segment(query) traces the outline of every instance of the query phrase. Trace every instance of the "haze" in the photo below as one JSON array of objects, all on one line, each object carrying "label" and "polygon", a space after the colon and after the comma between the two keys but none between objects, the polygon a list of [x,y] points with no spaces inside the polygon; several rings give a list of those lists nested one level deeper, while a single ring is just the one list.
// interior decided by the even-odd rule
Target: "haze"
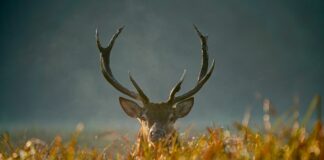
[{"label": "haze", "polygon": [[262,121],[262,100],[269,98],[279,115],[289,110],[293,104],[298,104],[301,114],[305,111],[309,102],[315,94],[324,95],[324,29],[324,19],[323,2],[319,0],[305,1],[251,1],[228,0],[190,1],[186,0],[168,1],[109,1],[105,0],[87,1],[1,1],[1,20],[0,107],[0,128],[46,128],[50,127],[65,128],[72,128],[81,121],[89,128],[137,128],[137,122],[126,115],[119,106],[118,97],[123,95],[110,86],[104,79],[99,69],[99,53],[95,43],[95,29],[99,30],[102,43],[106,45],[119,26],[126,25],[125,29],[118,39],[112,52],[112,70],[118,80],[124,85],[133,89],[128,78],[128,71],[131,71],[134,77],[150,98],[155,101],[161,101],[167,98],[171,88],[179,79],[183,70],[188,69],[181,93],[188,90],[195,84],[200,66],[200,42],[193,28],[193,24],[197,25],[201,31],[209,36],[208,42],[210,59],[215,58],[216,66],[213,75],[200,92],[196,95],[194,108],[187,117],[179,120],[179,126],[193,124],[199,127],[205,127],[214,124],[226,126],[242,119],[247,107],[252,111],[251,121],[256,123]]}]

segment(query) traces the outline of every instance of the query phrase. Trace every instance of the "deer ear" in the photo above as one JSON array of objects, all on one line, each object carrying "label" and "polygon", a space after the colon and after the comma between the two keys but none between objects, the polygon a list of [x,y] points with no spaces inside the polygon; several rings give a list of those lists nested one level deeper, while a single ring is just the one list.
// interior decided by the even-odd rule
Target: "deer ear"
[{"label": "deer ear", "polygon": [[122,108],[127,115],[133,118],[135,118],[139,116],[142,110],[142,108],[135,102],[125,98],[121,97],[119,97],[119,101]]},{"label": "deer ear", "polygon": [[175,113],[175,115],[178,117],[176,118],[181,118],[186,116],[191,110],[192,107],[194,103],[194,97],[190,97],[192,98],[187,99],[176,104]]}]

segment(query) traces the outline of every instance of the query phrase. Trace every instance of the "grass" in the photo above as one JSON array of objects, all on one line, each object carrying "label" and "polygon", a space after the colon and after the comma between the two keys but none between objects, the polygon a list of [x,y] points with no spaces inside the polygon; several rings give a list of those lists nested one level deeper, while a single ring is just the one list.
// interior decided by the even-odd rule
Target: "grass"
[{"label": "grass", "polygon": [[[234,124],[235,131],[231,131],[226,129],[213,127],[208,127],[206,132],[194,137],[190,136],[185,132],[180,138],[180,145],[173,144],[169,147],[163,147],[159,146],[154,149],[150,148],[148,144],[143,144],[139,151],[135,153],[136,145],[123,136],[117,141],[111,142],[107,147],[101,148],[82,146],[78,144],[78,139],[82,133],[83,125],[78,125],[75,131],[69,139],[64,141],[61,136],[56,136],[51,143],[46,143],[38,139],[31,139],[21,144],[14,145],[9,134],[5,132],[1,135],[0,154],[0,160],[5,159],[28,159],[32,160],[45,159],[89,160],[90,159],[98,160],[105,159],[160,159],[164,160],[173,159],[207,159],[258,159],[262,160],[273,159],[324,159],[324,127],[321,121],[320,100],[320,96],[315,96],[311,102],[304,117],[299,121],[294,112],[278,117],[272,125],[270,118],[271,113],[269,100],[264,101],[264,108],[263,129],[257,129],[249,127],[249,113],[246,114],[242,122]],[[310,119],[317,107],[317,120],[310,124]]]}]

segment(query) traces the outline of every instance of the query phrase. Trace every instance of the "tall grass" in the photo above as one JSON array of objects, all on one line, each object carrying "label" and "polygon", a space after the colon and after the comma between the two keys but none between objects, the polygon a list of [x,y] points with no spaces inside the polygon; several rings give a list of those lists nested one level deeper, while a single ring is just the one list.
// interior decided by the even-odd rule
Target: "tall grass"
[{"label": "tall grass", "polygon": [[[264,106],[263,129],[257,129],[249,127],[249,120],[250,116],[249,112],[246,113],[242,122],[234,124],[236,131],[231,131],[222,128],[208,127],[206,132],[194,137],[180,137],[180,144],[174,143],[168,147],[157,146],[154,149],[147,144],[143,143],[140,149],[136,151],[136,145],[129,141],[126,137],[122,137],[119,142],[113,142],[103,149],[99,148],[85,147],[78,146],[78,138],[83,129],[82,125],[77,126],[76,130],[72,135],[70,139],[64,141],[61,136],[56,136],[51,143],[46,143],[39,139],[31,139],[20,145],[14,145],[11,141],[10,135],[6,132],[1,134],[0,159],[28,159],[32,160],[45,159],[63,159],[72,160],[76,159],[80,160],[97,159],[95,160],[108,159],[163,159],[161,160],[182,159],[257,159],[263,160],[272,159],[324,159],[324,127],[321,121],[321,115],[320,96],[315,96],[309,105],[308,110],[300,122],[293,112],[285,117],[280,117],[276,119],[274,124],[271,123],[270,118],[271,113],[270,108],[270,101],[264,100]],[[316,121],[310,121],[313,112],[318,112]],[[282,119],[293,119],[285,121]]]}]

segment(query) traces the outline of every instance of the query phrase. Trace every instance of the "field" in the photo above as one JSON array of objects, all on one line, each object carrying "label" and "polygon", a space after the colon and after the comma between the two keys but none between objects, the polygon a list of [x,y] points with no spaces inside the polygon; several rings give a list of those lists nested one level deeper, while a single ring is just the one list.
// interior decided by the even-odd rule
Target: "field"
[{"label": "field", "polygon": [[[249,122],[250,114],[247,112],[241,123],[235,123],[233,129],[228,129],[213,127],[207,127],[206,132],[193,136],[186,132],[180,134],[180,145],[173,144],[169,147],[157,147],[154,149],[150,148],[148,144],[144,144],[140,151],[135,152],[136,145],[133,141],[122,135],[116,135],[118,138],[104,147],[94,147],[90,145],[78,143],[78,139],[82,138],[83,132],[83,128],[82,124],[77,126],[73,134],[68,138],[59,136],[55,136],[51,142],[47,143],[39,139],[33,138],[20,143],[18,139],[13,139],[9,133],[5,132],[1,133],[0,154],[0,160],[5,159],[29,159],[33,160],[44,159],[74,159],[83,160],[94,159],[98,160],[105,159],[198,159],[275,159],[324,159],[324,127],[321,121],[321,114],[320,97],[316,95],[311,102],[306,113],[302,117],[298,118],[298,114],[294,112],[276,117],[273,121],[270,120],[271,112],[266,102],[264,106],[263,126],[259,128],[255,128],[249,127]],[[312,113],[318,113],[316,119],[312,121]]]}]

